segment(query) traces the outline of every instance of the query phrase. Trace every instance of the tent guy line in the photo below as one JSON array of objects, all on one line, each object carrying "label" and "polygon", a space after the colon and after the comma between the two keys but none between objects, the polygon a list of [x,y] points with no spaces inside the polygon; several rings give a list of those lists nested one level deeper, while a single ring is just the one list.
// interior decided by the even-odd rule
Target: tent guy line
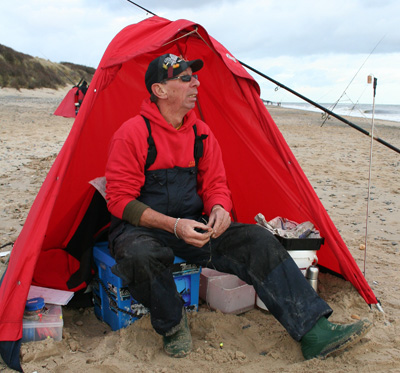
[{"label": "tent guy line", "polygon": [[382,139],[373,135],[373,134],[337,114],[332,111],[313,101],[304,96],[288,87],[277,81],[264,74],[250,66],[239,60],[240,64],[261,76],[293,94],[305,101],[318,108],[328,114],[345,123],[351,127],[374,139],[375,140],[400,154],[400,149],[399,149]]}]

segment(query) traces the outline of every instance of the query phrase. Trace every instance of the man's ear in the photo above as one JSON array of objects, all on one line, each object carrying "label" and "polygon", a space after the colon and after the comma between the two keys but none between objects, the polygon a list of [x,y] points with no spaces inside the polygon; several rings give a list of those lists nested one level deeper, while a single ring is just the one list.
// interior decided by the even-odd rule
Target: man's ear
[{"label": "man's ear", "polygon": [[160,83],[154,83],[151,88],[154,95],[159,98],[161,99],[165,99],[167,97],[167,93],[164,85]]}]

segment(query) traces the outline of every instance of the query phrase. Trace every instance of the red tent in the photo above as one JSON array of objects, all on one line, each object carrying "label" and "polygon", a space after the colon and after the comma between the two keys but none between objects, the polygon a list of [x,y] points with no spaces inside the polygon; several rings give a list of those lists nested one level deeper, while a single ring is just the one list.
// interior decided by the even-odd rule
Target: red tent
[{"label": "red tent", "polygon": [[70,89],[53,114],[55,115],[64,117],[69,118],[75,118],[76,116],[76,107],[75,109],[76,93],[79,87],[75,86],[74,87]]},{"label": "red tent", "polygon": [[142,99],[149,96],[143,80],[148,63],[158,55],[172,53],[191,59],[202,58],[206,64],[199,74],[200,81],[197,114],[208,123],[221,145],[234,205],[234,216],[241,222],[254,223],[255,214],[263,213],[268,221],[278,215],[299,222],[311,220],[324,238],[325,242],[318,254],[319,264],[341,275],[353,284],[368,304],[376,304],[377,300],[287,144],[260,98],[259,86],[240,64],[237,59],[199,25],[186,20],[170,21],[156,16],[122,30],[110,43],[97,69],[77,118],[65,143],[41,188],[12,251],[8,267],[0,288],[0,341],[15,341],[21,338],[24,306],[31,283],[47,287],[77,290],[86,287],[81,265],[87,259],[82,252],[82,242],[90,243],[81,238],[93,234],[106,223],[107,217],[104,206],[97,202],[95,188],[88,181],[104,175],[109,140],[115,131],[125,120],[138,113]]},{"label": "red tent", "polygon": [[[53,114],[57,116],[60,116],[68,118],[75,118],[77,115],[77,110],[81,105],[85,96],[85,95],[80,88],[81,81],[78,84],[70,89]],[[83,82],[86,84],[86,81]]]}]

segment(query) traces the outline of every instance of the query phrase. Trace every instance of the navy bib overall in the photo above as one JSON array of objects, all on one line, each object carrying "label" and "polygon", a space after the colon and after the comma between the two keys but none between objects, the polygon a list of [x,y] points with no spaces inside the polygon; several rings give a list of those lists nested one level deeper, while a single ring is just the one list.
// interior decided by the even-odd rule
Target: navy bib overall
[{"label": "navy bib overall", "polygon": [[193,127],[195,141],[194,150],[195,166],[186,168],[179,167],[175,167],[171,169],[161,169],[149,171],[148,169],[154,162],[157,156],[157,152],[151,132],[151,127],[149,121],[144,117],[149,133],[148,142],[149,146],[145,169],[145,183],[141,190],[138,200],[148,205],[154,210],[164,214],[168,216],[195,219],[202,215],[203,207],[203,203],[197,192],[197,166],[200,158],[203,154],[203,141],[208,135],[198,136],[196,124]]},{"label": "navy bib overall", "polygon": [[[151,321],[156,332],[163,336],[181,321],[183,301],[177,291],[170,268],[176,255],[188,262],[236,275],[249,284],[253,285],[258,295],[270,311],[294,339],[299,340],[316,322],[320,317],[329,315],[332,311],[307,282],[295,263],[287,252],[273,235],[265,229],[254,224],[233,223],[220,237],[213,239],[201,249],[187,244],[170,233],[163,230],[138,227],[113,217],[113,223],[109,233],[110,249],[117,263],[111,270],[122,279],[135,299],[150,309]],[[138,199],[155,210],[172,217],[198,219],[202,217],[203,204],[197,192],[197,164],[203,153],[203,141],[206,135],[198,136],[194,126],[196,168],[176,168],[148,171],[147,168],[156,160],[157,152],[151,133],[150,123],[146,123],[149,130],[149,149],[146,167],[146,180]]]}]

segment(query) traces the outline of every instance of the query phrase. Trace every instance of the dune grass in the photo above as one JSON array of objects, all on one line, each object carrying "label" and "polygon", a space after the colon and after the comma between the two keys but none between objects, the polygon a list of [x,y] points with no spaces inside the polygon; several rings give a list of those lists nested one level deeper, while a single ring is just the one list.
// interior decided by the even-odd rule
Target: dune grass
[{"label": "dune grass", "polygon": [[0,87],[6,87],[19,89],[24,88],[28,89],[43,88],[50,88],[55,89],[69,85],[77,84],[82,78],[88,82],[90,82],[95,72],[94,68],[89,67],[66,62],[55,63],[48,60],[32,56],[18,52],[10,48],[0,44]]}]

